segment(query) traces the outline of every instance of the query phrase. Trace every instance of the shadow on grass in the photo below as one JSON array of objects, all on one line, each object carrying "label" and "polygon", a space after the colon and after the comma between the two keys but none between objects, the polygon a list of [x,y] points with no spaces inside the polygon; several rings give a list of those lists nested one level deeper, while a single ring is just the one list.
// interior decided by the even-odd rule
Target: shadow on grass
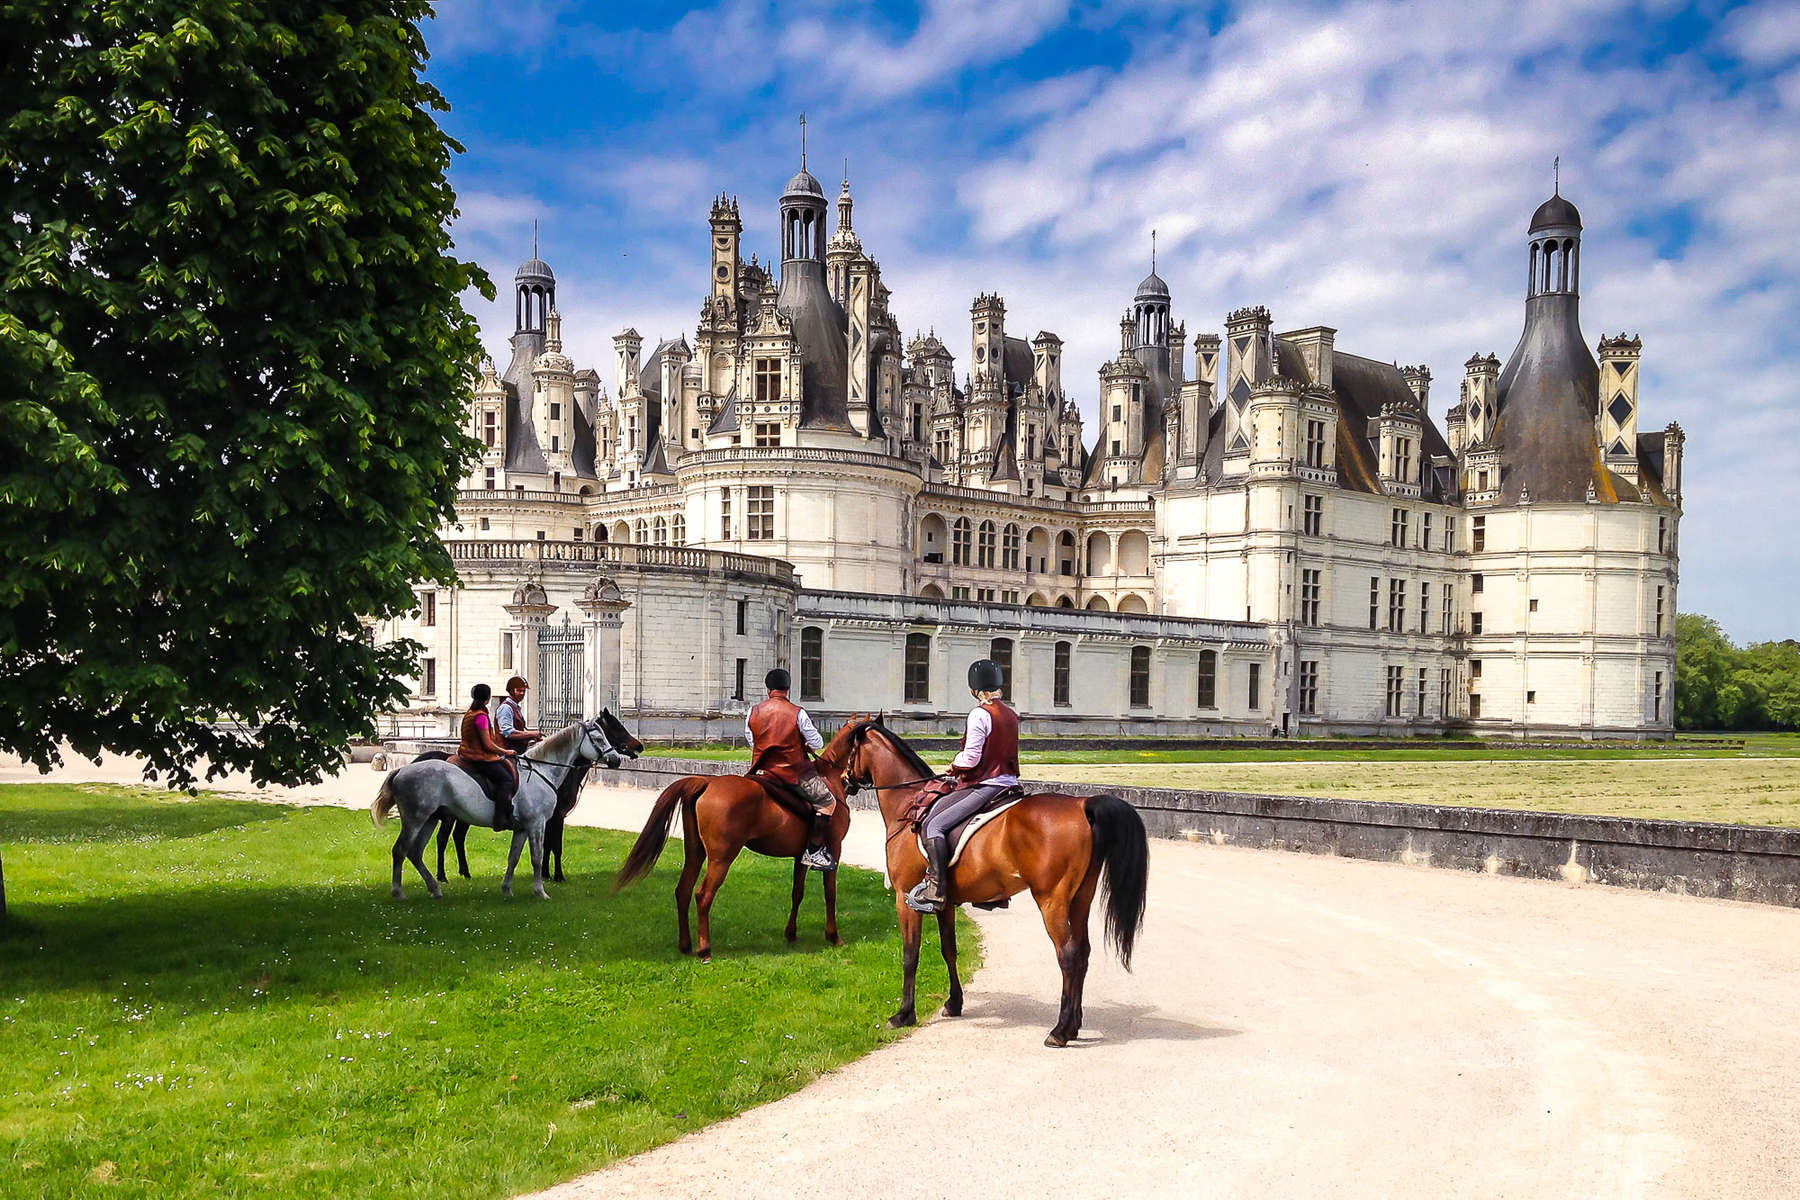
[{"label": "shadow on grass", "polygon": [[255,823],[282,820],[288,810],[280,806],[250,802],[212,799],[181,800],[161,799],[153,803],[126,802],[96,794],[86,803],[27,807],[8,803],[0,804],[0,845],[53,844],[179,840]]}]

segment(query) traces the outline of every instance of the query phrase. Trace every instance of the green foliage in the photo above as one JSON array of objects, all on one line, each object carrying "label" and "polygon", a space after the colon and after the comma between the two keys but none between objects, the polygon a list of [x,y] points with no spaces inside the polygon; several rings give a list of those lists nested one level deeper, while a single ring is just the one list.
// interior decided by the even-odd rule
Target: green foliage
[{"label": "green foliage", "polygon": [[0,496],[0,645],[9,681],[0,705],[0,746],[48,766],[64,738],[79,751],[139,753],[177,784],[190,783],[196,756],[269,782],[315,780],[348,738],[373,732],[372,715],[401,701],[417,645],[373,646],[359,622],[414,608],[414,581],[454,579],[434,529],[449,516],[471,440],[462,434],[462,402],[480,343],[458,295],[492,288],[478,268],[453,258],[446,223],[456,211],[445,173],[457,146],[434,123],[443,98],[423,81],[425,0],[331,0],[318,4],[196,0],[0,0],[0,62],[8,93],[0,144]]},{"label": "green foliage", "polygon": [[1800,644],[1792,640],[1758,643],[1740,649],[1733,644],[1715,620],[1695,613],[1677,616],[1676,719],[1678,728],[1722,730],[1800,730]]},{"label": "green foliage", "polygon": [[[372,830],[366,812],[173,797],[154,790],[0,786],[0,833],[23,892],[13,929],[0,936],[0,1196],[287,1197],[508,1196],[546,1186],[786,1094],[898,1035],[884,1029],[901,981],[893,901],[875,873],[844,868],[839,892],[843,949],[824,944],[820,881],[811,879],[796,946],[783,941],[792,864],[747,854],[738,860],[713,912],[719,956],[708,966],[677,953],[671,892],[680,849],[640,886],[612,896],[609,883],[632,835],[579,828],[567,830],[569,883],[552,886],[549,902],[499,895],[506,839],[477,829],[468,840],[473,880],[451,879],[443,901],[431,901],[408,865],[408,900],[389,899],[389,848],[396,826]],[[942,1003],[946,979],[937,954],[921,963],[921,1011]],[[79,846],[37,839],[67,826],[93,833]],[[978,962],[979,946],[965,923],[964,965]],[[22,827],[22,811],[56,818]]]}]

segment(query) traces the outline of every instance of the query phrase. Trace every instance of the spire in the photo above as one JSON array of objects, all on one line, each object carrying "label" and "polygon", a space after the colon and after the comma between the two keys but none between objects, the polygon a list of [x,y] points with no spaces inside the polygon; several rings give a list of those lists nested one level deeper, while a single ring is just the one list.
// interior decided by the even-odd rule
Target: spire
[{"label": "spire", "polygon": [[806,147],[806,118],[803,110],[799,117],[799,121],[802,140],[802,158],[801,169],[804,171],[806,167],[807,152]]},{"label": "spire", "polygon": [[1553,195],[1560,196],[1560,155],[1553,157]]},{"label": "spire", "polygon": [[539,223],[538,219],[534,217],[533,247],[532,258],[539,259]]},{"label": "spire", "polygon": [[1152,275],[1156,273],[1157,260],[1156,243],[1156,230],[1153,228],[1151,232],[1152,252]]},{"label": "spire", "polygon": [[843,179],[840,194],[837,201],[838,215],[838,233],[847,233],[852,231],[852,213],[853,203],[849,183],[846,158]]}]

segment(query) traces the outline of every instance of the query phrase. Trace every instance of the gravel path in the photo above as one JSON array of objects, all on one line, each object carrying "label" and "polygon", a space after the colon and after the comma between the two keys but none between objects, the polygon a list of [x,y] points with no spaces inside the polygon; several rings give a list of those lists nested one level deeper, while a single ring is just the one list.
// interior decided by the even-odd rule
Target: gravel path
[{"label": "gravel path", "polygon": [[[961,1019],[934,1018],[914,1033],[784,1099],[542,1194],[557,1199],[645,1196],[1368,1196],[1764,1196],[1800,1194],[1800,911],[1302,855],[1153,842],[1148,920],[1131,975],[1096,950],[1082,1041],[1058,1052],[1040,1044],[1054,1018],[1059,976],[1033,905],[978,916],[987,950]],[[590,789],[576,815],[585,823],[637,828],[650,794]],[[322,787],[278,793],[285,800],[366,805],[376,784],[360,766]],[[847,851],[853,862],[878,866],[880,828],[859,812]],[[132,778],[114,766],[62,778]],[[37,777],[0,764],[0,781]],[[708,970],[730,970],[729,947]]]}]

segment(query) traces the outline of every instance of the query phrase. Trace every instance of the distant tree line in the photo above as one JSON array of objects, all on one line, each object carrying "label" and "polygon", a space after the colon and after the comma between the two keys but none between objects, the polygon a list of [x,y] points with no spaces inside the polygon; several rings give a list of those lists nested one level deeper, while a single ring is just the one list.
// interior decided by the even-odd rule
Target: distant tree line
[{"label": "distant tree line", "polygon": [[1686,730],[1800,730],[1800,643],[1792,639],[1735,646],[1715,620],[1700,614],[1680,614],[1677,618],[1677,652],[1675,710],[1677,727]]}]

